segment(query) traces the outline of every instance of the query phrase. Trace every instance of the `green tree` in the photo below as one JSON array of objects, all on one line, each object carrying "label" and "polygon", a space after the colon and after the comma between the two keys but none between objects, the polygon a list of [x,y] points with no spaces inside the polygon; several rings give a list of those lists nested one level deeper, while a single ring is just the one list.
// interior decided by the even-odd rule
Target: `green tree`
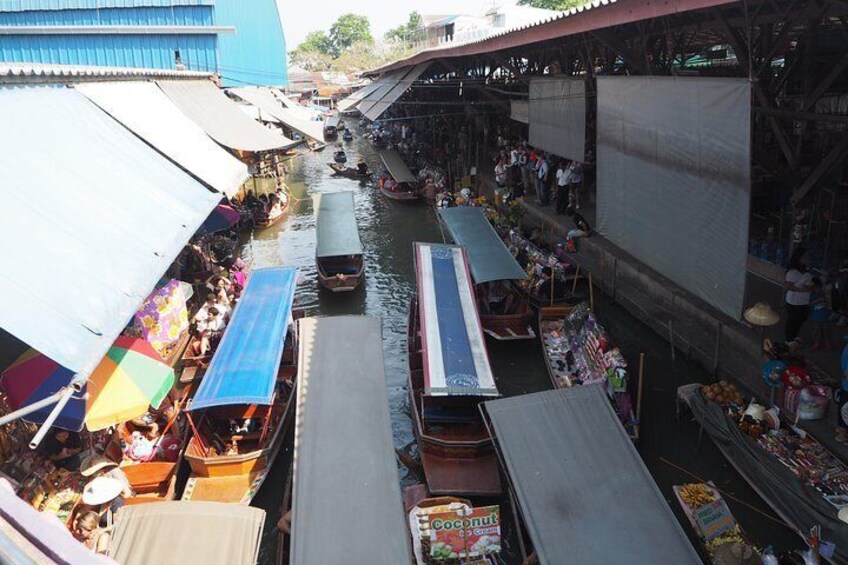
[{"label": "green tree", "polygon": [[300,51],[307,52],[312,51],[326,54],[330,54],[332,51],[332,42],[329,36],[323,31],[313,31],[308,34],[301,44],[297,47],[296,51]]},{"label": "green tree", "polygon": [[296,64],[310,71],[329,70],[333,56],[333,49],[332,42],[327,34],[322,31],[313,31],[308,34],[304,40],[295,50],[290,53],[290,60],[292,64]]},{"label": "green tree", "polygon": [[388,31],[384,37],[388,40],[394,40],[402,42],[413,42],[420,32],[422,20],[420,14],[416,11],[414,11],[409,14],[408,22]]},{"label": "green tree", "polygon": [[518,0],[517,4],[538,8],[554,10],[564,10],[580,6],[587,3],[587,0]]},{"label": "green tree", "polygon": [[373,41],[370,30],[370,21],[364,16],[349,13],[341,15],[331,27],[329,33],[333,48],[335,58],[356,42],[372,43]]}]

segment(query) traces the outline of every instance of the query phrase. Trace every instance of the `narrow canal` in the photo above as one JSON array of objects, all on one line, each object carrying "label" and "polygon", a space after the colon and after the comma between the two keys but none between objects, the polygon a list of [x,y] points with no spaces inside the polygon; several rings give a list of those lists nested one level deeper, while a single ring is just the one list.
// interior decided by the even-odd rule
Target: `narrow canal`
[{"label": "narrow canal", "polygon": [[[290,160],[287,183],[296,199],[289,216],[272,228],[254,234],[245,243],[242,256],[252,268],[279,265],[298,266],[300,274],[295,306],[310,315],[362,314],[382,317],[384,353],[395,447],[404,447],[414,441],[408,403],[405,335],[408,301],[414,290],[413,241],[442,242],[442,237],[433,208],[424,204],[410,205],[386,200],[373,185],[331,176],[328,165],[333,150],[329,146],[324,152],[303,154]],[[671,486],[701,479],[712,481],[733,498],[727,500],[734,515],[759,544],[784,549],[802,546],[798,537],[783,525],[730,466],[706,436],[699,442],[698,427],[686,416],[676,419],[675,394],[678,385],[709,379],[704,372],[687,361],[679,351],[674,361],[668,344],[637,319],[596,293],[596,307],[600,320],[619,343],[635,372],[640,352],[646,353],[641,436],[638,448],[649,469],[684,530],[696,544],[696,539],[674,497]],[[346,190],[354,192],[358,225],[365,252],[366,272],[365,286],[350,294],[334,294],[318,290],[314,261],[315,233],[311,194]],[[538,341],[498,342],[487,341],[491,362],[501,393],[508,396],[544,390],[550,386]],[[275,563],[277,536],[275,526],[291,461],[291,445],[281,454],[255,502],[269,513],[259,562],[264,565]],[[368,143],[357,139],[345,146],[351,161],[362,155],[373,170],[379,167],[379,157]],[[402,487],[420,482],[424,478],[398,464]],[[597,532],[612,544],[619,532]],[[511,557],[503,563],[519,562]]]}]

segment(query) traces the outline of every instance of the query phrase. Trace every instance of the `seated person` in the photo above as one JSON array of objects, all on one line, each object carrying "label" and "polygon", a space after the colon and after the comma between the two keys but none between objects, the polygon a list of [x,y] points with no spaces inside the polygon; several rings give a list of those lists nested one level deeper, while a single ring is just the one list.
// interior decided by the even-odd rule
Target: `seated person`
[{"label": "seated person", "polygon": [[220,339],[220,337],[226,325],[219,311],[217,306],[209,308],[207,319],[197,324],[197,340],[192,344],[193,352],[196,356],[204,356],[211,351]]},{"label": "seated person", "polygon": [[217,305],[217,298],[215,293],[211,292],[207,294],[206,300],[195,315],[194,318],[194,322],[198,324],[205,322],[208,317],[208,313],[209,309]]},{"label": "seated person", "polygon": [[385,189],[390,191],[394,191],[396,186],[396,182],[391,178],[390,178],[385,181],[384,186]]},{"label": "seated person", "polygon": [[79,468],[80,462],[79,454],[82,450],[82,444],[78,433],[57,428],[53,428],[47,435],[39,446],[39,450],[42,456],[53,462],[56,467],[63,468],[70,471],[75,471]]},{"label": "seated person", "polygon": [[80,468],[80,474],[85,477],[91,480],[98,477],[109,477],[120,481],[123,486],[121,494],[124,498],[129,498],[136,495],[126,475],[117,463],[101,455],[93,455],[83,459]]},{"label": "seated person", "polygon": [[110,535],[106,529],[99,526],[99,515],[93,511],[87,511],[78,515],[73,525],[73,533],[74,537],[90,550],[98,554],[106,554],[110,539]]},{"label": "seated person", "polygon": [[360,175],[364,175],[368,173],[368,166],[362,158],[361,157],[357,164],[357,171]]},{"label": "seated person", "polygon": [[121,495],[123,486],[120,480],[109,477],[97,477],[88,483],[84,488],[82,495],[83,506],[78,507],[77,513],[94,512],[98,518],[98,522],[101,527],[111,527],[114,522],[114,514],[126,505],[125,499]]}]

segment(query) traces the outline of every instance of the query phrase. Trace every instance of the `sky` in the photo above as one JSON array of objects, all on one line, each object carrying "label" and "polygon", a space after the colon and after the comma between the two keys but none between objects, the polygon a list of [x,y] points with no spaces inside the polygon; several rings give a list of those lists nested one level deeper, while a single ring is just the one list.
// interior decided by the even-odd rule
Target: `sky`
[{"label": "sky", "polygon": [[416,10],[423,14],[480,13],[493,5],[492,0],[323,0],[317,2],[306,2],[302,0],[277,0],[278,6],[283,24],[287,51],[293,51],[310,31],[328,31],[330,27],[340,15],[351,12],[369,17],[372,33],[375,38],[380,37],[387,31],[407,21],[409,13]]}]

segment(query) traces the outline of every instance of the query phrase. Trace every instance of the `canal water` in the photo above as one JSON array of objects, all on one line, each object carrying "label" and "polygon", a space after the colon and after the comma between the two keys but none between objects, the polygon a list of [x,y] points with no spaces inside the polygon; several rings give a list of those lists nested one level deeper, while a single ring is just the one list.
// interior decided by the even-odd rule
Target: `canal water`
[{"label": "canal water", "polygon": [[[443,242],[434,209],[422,203],[411,205],[386,200],[372,184],[331,176],[332,146],[321,152],[303,154],[290,159],[287,183],[296,200],[286,218],[271,228],[255,233],[245,242],[242,255],[251,268],[280,265],[297,266],[301,272],[294,306],[310,315],[370,315],[382,318],[384,355],[394,442],[400,449],[414,443],[408,403],[405,335],[408,303],[415,289],[412,245],[414,241]],[[731,498],[726,501],[743,527],[761,546],[774,545],[777,550],[802,546],[800,539],[782,524],[725,460],[706,435],[699,441],[699,429],[688,416],[676,417],[675,390],[682,384],[706,380],[710,377],[678,353],[673,360],[669,345],[644,324],[596,292],[596,308],[598,316],[632,364],[634,376],[640,352],[646,355],[641,434],[637,448],[685,532],[696,542],[695,536],[673,495],[672,486],[701,479],[714,481]],[[314,262],[315,232],[311,194],[335,191],[354,192],[356,216],[365,253],[366,275],[363,287],[352,293],[335,294],[319,290]],[[545,390],[550,386],[538,340],[498,342],[487,341],[490,360],[502,394],[509,396]],[[259,563],[267,565],[275,562],[277,538],[275,526],[291,461],[291,445],[285,447],[254,503],[267,511],[267,520]],[[357,139],[345,144],[349,162],[354,162],[360,154],[374,170],[381,166],[377,153],[367,142]],[[402,487],[422,482],[423,477],[398,463]],[[620,532],[599,530],[600,543],[614,543]],[[515,555],[507,555],[504,563],[520,563]],[[598,483],[598,490],[609,487]]]}]

